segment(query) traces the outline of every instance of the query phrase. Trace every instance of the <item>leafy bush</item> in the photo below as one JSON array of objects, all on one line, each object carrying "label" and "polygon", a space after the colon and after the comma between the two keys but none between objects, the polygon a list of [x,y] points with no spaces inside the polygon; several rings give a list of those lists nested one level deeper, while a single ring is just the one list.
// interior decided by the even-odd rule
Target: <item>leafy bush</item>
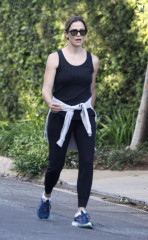
[{"label": "leafy bush", "polygon": [[[43,134],[44,126],[44,121],[39,121],[38,124],[30,120],[31,121],[26,121],[18,122],[8,125],[8,123],[0,123],[0,153],[5,154],[14,159],[15,169],[18,173],[25,174],[33,176],[40,176],[43,171],[48,163],[47,159],[48,153],[48,147],[47,143],[44,138]],[[125,148],[125,146],[115,147],[106,147],[102,145],[96,145],[95,159],[94,163],[96,169],[103,169],[120,170],[132,168],[137,166],[141,166],[142,162],[147,158],[148,143],[139,146],[137,150],[133,151]],[[68,151],[67,154],[65,164],[65,168],[78,168],[78,156],[77,152],[73,151]]]},{"label": "leafy bush", "polygon": [[119,147],[121,148],[105,147],[99,147],[98,145],[97,150],[95,156],[95,166],[97,169],[101,169],[120,170],[132,169],[137,166],[138,167],[140,167],[143,163],[147,157],[147,155],[144,149],[143,148],[133,151],[129,149],[126,149],[125,146]]},{"label": "leafy bush", "polygon": [[[65,22],[73,15],[80,15],[86,20],[88,27],[88,32],[85,43],[85,48],[100,58],[100,65],[97,80],[97,97],[96,110],[101,115],[105,114],[111,117],[111,106],[127,105],[131,107],[136,111],[140,101],[148,54],[147,42],[148,38],[147,31],[147,18],[148,14],[146,0],[97,0],[93,1],[87,0],[78,1],[74,0],[57,0],[50,1],[42,0],[18,1],[6,0],[0,2],[0,64],[0,102],[3,103],[1,109],[0,119],[3,120],[9,119],[14,120],[24,118],[25,103],[21,101],[25,90],[29,97],[36,96],[42,103],[40,91],[42,86],[43,78],[47,56],[58,49],[63,47],[68,43],[63,34]],[[139,11],[144,4],[144,12]]]},{"label": "leafy bush", "polygon": [[48,147],[43,135],[44,126],[44,122],[43,121],[37,126],[33,121],[29,121],[27,122],[23,121],[21,122],[17,122],[10,125],[4,125],[3,123],[3,128],[2,130],[2,125],[1,123],[0,144],[0,150],[1,154],[5,152],[7,153],[8,157],[10,157],[14,159],[15,169],[19,172],[24,174],[36,176],[40,176],[43,170],[47,165]]},{"label": "leafy bush", "polygon": [[97,125],[98,127],[96,137],[96,143],[99,144],[106,145],[119,146],[123,144],[125,145],[129,145],[130,142],[132,137],[135,125],[135,112],[131,111],[127,109],[119,107],[121,108],[118,109],[112,108],[112,114],[110,118],[108,115],[104,115],[102,118],[102,123],[100,117],[97,121]]},{"label": "leafy bush", "polygon": [[[109,145],[118,146],[122,144],[128,145],[130,141],[135,123],[135,119],[141,96],[148,54],[147,41],[148,37],[147,32],[147,20],[148,14],[146,0],[111,0],[97,0],[93,1],[87,0],[78,1],[72,0],[57,0],[50,1],[42,0],[18,1],[6,0],[0,2],[0,80],[0,102],[3,103],[0,107],[0,119],[4,122],[0,122],[0,149],[1,153],[7,153],[15,159],[16,169],[30,174],[40,174],[41,170],[46,164],[46,153],[48,148],[43,137],[44,123],[43,119],[46,114],[41,94],[41,90],[46,60],[48,55],[56,50],[65,46],[67,42],[63,33],[65,22],[73,15],[81,15],[87,23],[89,34],[86,35],[85,48],[93,54],[97,55],[100,60],[99,72],[97,78],[97,93],[96,110],[98,114],[96,140],[96,144],[101,145],[102,159],[108,167],[114,166],[116,168],[127,163],[124,159],[131,159],[131,152],[121,151],[121,155],[118,157],[118,150],[114,147],[108,151],[102,149]],[[72,158],[74,162],[77,161],[77,155],[68,152],[65,166],[71,167],[69,159]],[[18,122],[22,117],[24,120]],[[112,159],[116,159],[116,164]],[[112,164],[108,164],[109,159]]]},{"label": "leafy bush", "polygon": [[[96,148],[94,162],[94,167],[95,169],[104,170],[108,169],[110,170],[114,170],[143,169],[148,168],[148,161],[147,163],[148,155],[148,143],[144,144],[141,144],[138,148],[137,150],[133,151],[123,145],[119,147],[108,147],[97,145]],[[67,155],[65,164],[65,168],[75,168],[77,169],[79,164],[78,160],[78,156],[77,152],[73,151],[69,151]]]},{"label": "leafy bush", "polygon": [[48,164],[47,160],[48,152],[48,148],[45,143],[42,137],[36,134],[35,130],[32,135],[33,136],[26,136],[22,134],[21,134],[17,137],[14,138],[13,144],[9,150],[8,152],[8,156],[13,158],[14,159],[15,169],[16,171],[27,174],[27,175],[40,176],[43,171],[43,170],[47,165]]}]

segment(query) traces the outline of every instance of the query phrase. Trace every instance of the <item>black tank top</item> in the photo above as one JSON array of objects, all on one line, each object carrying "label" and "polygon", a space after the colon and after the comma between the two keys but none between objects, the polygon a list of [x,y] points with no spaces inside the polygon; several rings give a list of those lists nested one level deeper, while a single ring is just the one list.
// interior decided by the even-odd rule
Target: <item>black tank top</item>
[{"label": "black tank top", "polygon": [[59,65],[56,72],[53,90],[53,96],[67,104],[71,105],[75,105],[81,103],[86,102],[91,96],[90,86],[92,82],[93,65],[92,60],[91,54],[87,51],[87,56],[86,60],[83,64],[76,66],[70,64],[65,58],[63,54],[62,50],[58,50],[59,60]]}]

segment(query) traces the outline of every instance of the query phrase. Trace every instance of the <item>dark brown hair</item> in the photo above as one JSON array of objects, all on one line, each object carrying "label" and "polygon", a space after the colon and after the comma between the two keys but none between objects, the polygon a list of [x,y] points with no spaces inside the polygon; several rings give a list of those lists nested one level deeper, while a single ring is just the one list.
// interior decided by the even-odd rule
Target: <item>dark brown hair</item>
[{"label": "dark brown hair", "polygon": [[77,16],[74,16],[70,18],[67,22],[65,26],[65,30],[67,33],[72,23],[75,22],[79,21],[83,23],[85,27],[86,32],[87,31],[87,27],[85,22],[81,17]]}]

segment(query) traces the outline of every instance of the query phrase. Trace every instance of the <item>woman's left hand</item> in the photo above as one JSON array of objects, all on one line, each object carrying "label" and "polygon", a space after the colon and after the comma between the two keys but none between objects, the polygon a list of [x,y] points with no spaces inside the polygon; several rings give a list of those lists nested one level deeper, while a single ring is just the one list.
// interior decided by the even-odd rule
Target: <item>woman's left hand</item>
[{"label": "woman's left hand", "polygon": [[53,103],[50,105],[51,112],[56,113],[63,110],[62,109],[62,108],[60,104],[55,102],[51,102]]}]

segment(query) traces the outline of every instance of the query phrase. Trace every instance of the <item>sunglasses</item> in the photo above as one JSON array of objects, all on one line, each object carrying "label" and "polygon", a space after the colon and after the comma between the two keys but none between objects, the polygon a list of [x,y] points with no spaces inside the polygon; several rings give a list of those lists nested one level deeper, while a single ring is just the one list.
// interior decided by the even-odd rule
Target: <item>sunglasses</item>
[{"label": "sunglasses", "polygon": [[82,29],[80,30],[74,29],[71,30],[67,32],[71,32],[69,33],[73,36],[77,36],[78,32],[79,32],[81,36],[85,36],[87,34],[87,30],[85,29],[86,30]]}]

